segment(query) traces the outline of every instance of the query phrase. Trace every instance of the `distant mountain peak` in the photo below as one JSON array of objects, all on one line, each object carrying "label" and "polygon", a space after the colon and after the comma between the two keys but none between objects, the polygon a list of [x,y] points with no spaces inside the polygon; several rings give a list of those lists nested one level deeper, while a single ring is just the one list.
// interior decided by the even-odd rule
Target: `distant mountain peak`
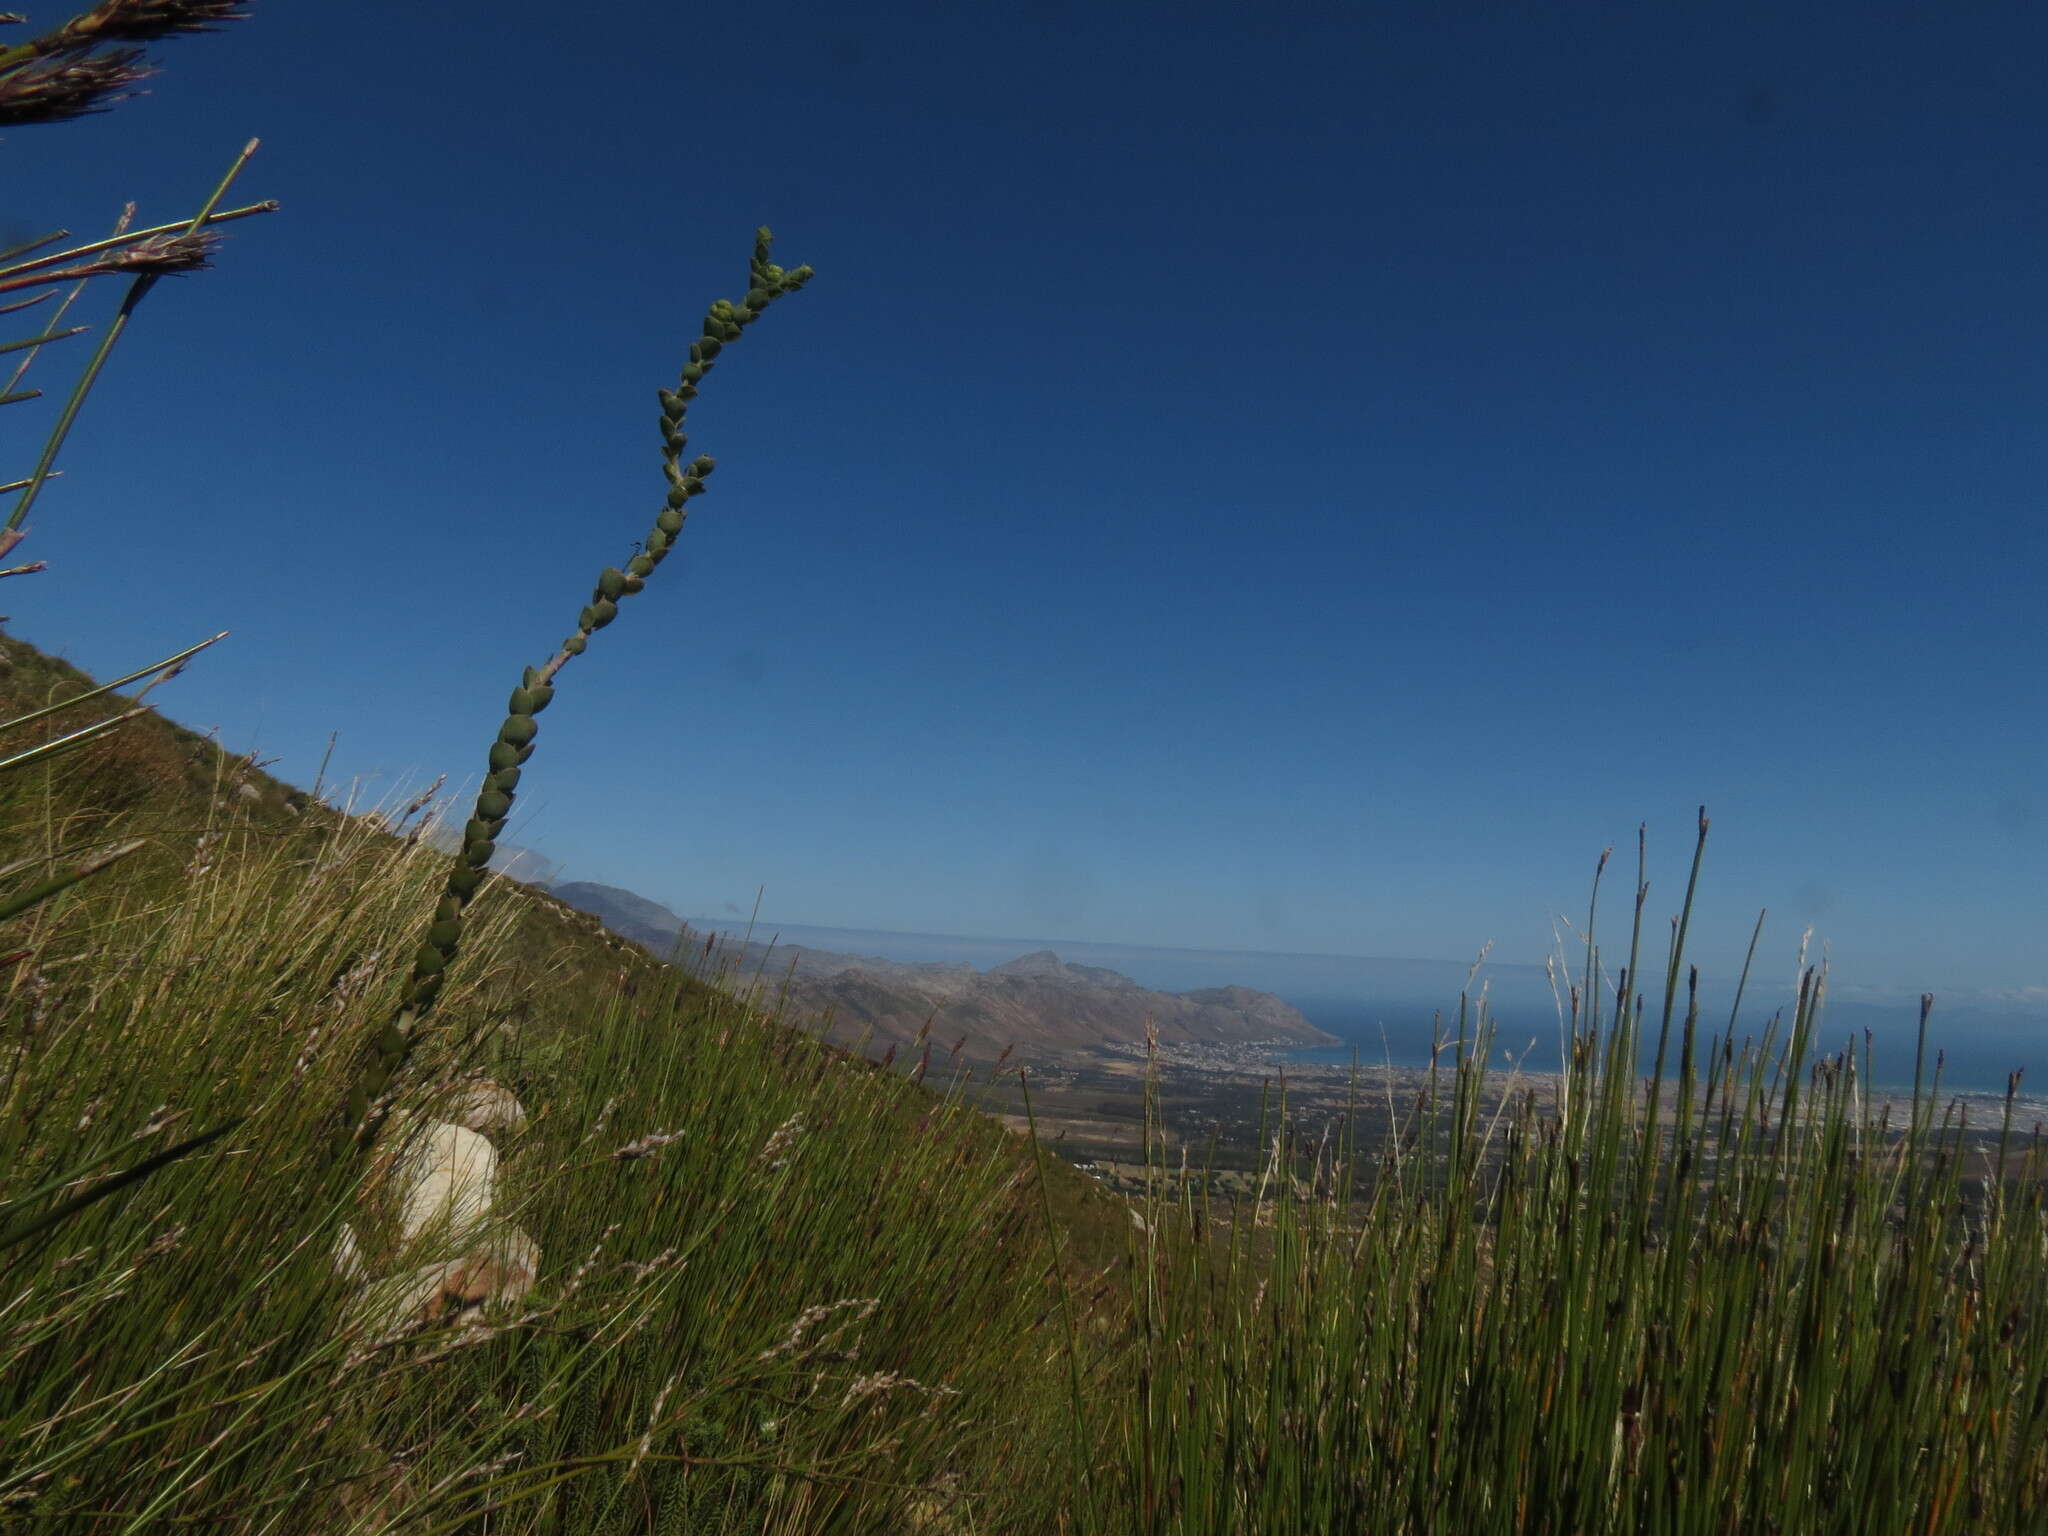
[{"label": "distant mountain peak", "polygon": [[1069,969],[1054,950],[1042,949],[1022,956],[992,968],[988,973],[992,975],[1063,976]]},{"label": "distant mountain peak", "polygon": [[592,882],[565,882],[548,887],[550,894],[572,906],[596,916],[615,931],[647,947],[658,956],[667,954],[686,927],[682,919],[665,906],[630,890]]},{"label": "distant mountain peak", "polygon": [[[1115,970],[1063,961],[1053,949],[1038,949],[982,972],[967,964],[904,963],[795,945],[738,942],[728,953],[743,969],[779,977],[778,990],[796,1012],[834,1021],[836,1027],[879,1042],[910,1043],[928,1027],[960,1033],[980,1057],[992,1058],[1011,1044],[1056,1050],[1144,1040],[1149,1028],[1167,1043],[1280,1042],[1315,1045],[1335,1042],[1279,997],[1240,986],[1180,994],[1151,990]],[[589,882],[555,885],[552,893],[661,955],[672,953],[685,924],[670,909],[627,890]]]}]

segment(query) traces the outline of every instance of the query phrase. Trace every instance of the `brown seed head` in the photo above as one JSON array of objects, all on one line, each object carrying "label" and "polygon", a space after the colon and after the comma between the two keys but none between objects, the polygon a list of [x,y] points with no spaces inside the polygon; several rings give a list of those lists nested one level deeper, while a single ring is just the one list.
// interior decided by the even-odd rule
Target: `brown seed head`
[{"label": "brown seed head", "polygon": [[176,34],[218,30],[218,23],[239,18],[246,10],[246,0],[106,0],[37,42],[57,49],[113,42],[148,42]]},{"label": "brown seed head", "polygon": [[219,237],[210,233],[192,232],[157,237],[109,254],[104,260],[107,270],[137,274],[169,275],[204,269],[210,265],[210,258],[220,242]]},{"label": "brown seed head", "polygon": [[123,48],[93,55],[66,53],[31,61],[0,77],[0,127],[63,121],[104,110],[128,94],[132,87],[150,74],[138,49]]}]

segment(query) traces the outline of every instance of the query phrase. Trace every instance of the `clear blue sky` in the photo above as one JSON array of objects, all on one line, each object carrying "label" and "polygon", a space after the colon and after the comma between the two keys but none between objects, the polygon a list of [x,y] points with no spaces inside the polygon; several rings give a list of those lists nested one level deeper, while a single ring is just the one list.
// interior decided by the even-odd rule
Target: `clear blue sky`
[{"label": "clear blue sky", "polygon": [[751,905],[791,922],[1252,949],[1540,959],[1555,911],[1579,912],[1596,852],[1652,824],[1653,924],[1675,908],[1696,803],[1716,817],[1700,931],[1717,967],[1767,904],[1777,970],[1812,921],[1846,986],[2020,989],[2047,985],[2042,608],[2048,447],[2048,141],[2040,85],[2048,12],[2033,6],[780,6],[769,12],[631,1],[599,7],[266,0],[231,34],[166,46],[152,95],[92,122],[9,134],[5,234],[102,226],[131,194],[149,219],[185,212],[247,135],[265,142],[237,195],[280,197],[283,213],[239,226],[216,271],[161,287],[113,364],[24,549],[55,567],[4,592],[16,632],[104,674],[233,629],[162,701],[305,784],[336,730],[335,775],[389,787],[475,771],[510,682],[567,630],[598,566],[622,560],[658,505],[656,406],[710,297],[738,294],[755,223],[821,275],[732,351],[692,416],[693,446],[722,460],[679,555],[562,678],[511,837],[687,912]]}]

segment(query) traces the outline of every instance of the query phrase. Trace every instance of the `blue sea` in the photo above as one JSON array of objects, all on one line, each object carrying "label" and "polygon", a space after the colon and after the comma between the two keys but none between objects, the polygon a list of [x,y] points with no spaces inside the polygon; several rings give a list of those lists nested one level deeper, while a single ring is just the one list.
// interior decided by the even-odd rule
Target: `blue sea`
[{"label": "blue sea", "polygon": [[[2039,1022],[1960,1010],[1950,1019],[1938,1007],[1929,1027],[1925,1072],[1931,1081],[1939,1056],[1942,1086],[1952,1093],[2003,1096],[2011,1071],[2025,1069],[2020,1092],[2031,1099],[2048,1092],[2048,1028]],[[1353,998],[1293,997],[1288,999],[1320,1028],[1339,1037],[1344,1045],[1289,1051],[1287,1056],[1306,1065],[1349,1065],[1355,1059],[1363,1066],[1427,1067],[1431,1056],[1432,1008],[1419,1004],[1376,1005]],[[1903,1092],[1912,1089],[1918,1018],[1916,1006],[1833,1002],[1825,1004],[1816,1051],[1837,1054],[1853,1040],[1861,1068],[1865,1029],[1870,1032],[1871,1083],[1878,1088]],[[1524,1005],[1496,1009],[1496,1068],[1518,1063],[1531,1072],[1555,1072],[1559,1063],[1559,1032],[1554,1005],[1546,1010]],[[1747,1009],[1737,1028],[1746,1036],[1760,1036],[1770,1017],[1766,1011]],[[1641,1067],[1647,1071],[1654,1062],[1656,1021],[1651,1019]],[[1455,1008],[1445,1010],[1444,1032],[1456,1035]],[[1728,1025],[1725,1011],[1707,1027],[1718,1033]],[[1672,1061],[1678,1049],[1678,1024],[1673,1022]]]}]

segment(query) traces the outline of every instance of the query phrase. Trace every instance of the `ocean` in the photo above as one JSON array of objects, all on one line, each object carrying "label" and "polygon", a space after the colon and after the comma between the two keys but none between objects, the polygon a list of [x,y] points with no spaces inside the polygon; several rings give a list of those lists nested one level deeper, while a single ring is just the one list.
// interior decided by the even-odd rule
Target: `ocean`
[{"label": "ocean", "polygon": [[[1926,1068],[1930,1080],[1941,1056],[1941,1084],[1951,1092],[2002,1097],[2011,1071],[2027,1068],[2021,1091],[2031,1097],[2048,1091],[2048,1034],[2039,1023],[1960,1011],[1951,1019],[1938,1008],[1930,1024]],[[1344,1045],[1288,1051],[1288,1058],[1309,1065],[1348,1065],[1355,1058],[1363,1065],[1428,1066],[1432,1036],[1431,1007],[1421,1004],[1377,1004],[1346,997],[1289,997],[1289,1001],[1320,1028],[1339,1037]],[[1835,1055],[1853,1040],[1861,1068],[1866,1028],[1870,1033],[1871,1080],[1874,1087],[1905,1092],[1912,1088],[1918,1007],[1828,1001],[1824,1006],[1817,1050]],[[1555,1010],[1521,1006],[1497,1010],[1496,1067],[1520,1064],[1531,1072],[1555,1072],[1559,1065],[1559,1032]],[[1745,1008],[1740,1026],[1746,1035],[1759,1037],[1769,1018],[1768,1011]],[[1647,1025],[1641,1067],[1646,1073],[1654,1062],[1657,1020],[1653,1014]],[[1726,1011],[1703,1025],[1703,1035],[1727,1028]],[[1445,1032],[1455,1035],[1455,1005],[1445,1010]],[[1675,1019],[1670,1050],[1674,1064],[1679,1042],[1679,1022]]]}]

